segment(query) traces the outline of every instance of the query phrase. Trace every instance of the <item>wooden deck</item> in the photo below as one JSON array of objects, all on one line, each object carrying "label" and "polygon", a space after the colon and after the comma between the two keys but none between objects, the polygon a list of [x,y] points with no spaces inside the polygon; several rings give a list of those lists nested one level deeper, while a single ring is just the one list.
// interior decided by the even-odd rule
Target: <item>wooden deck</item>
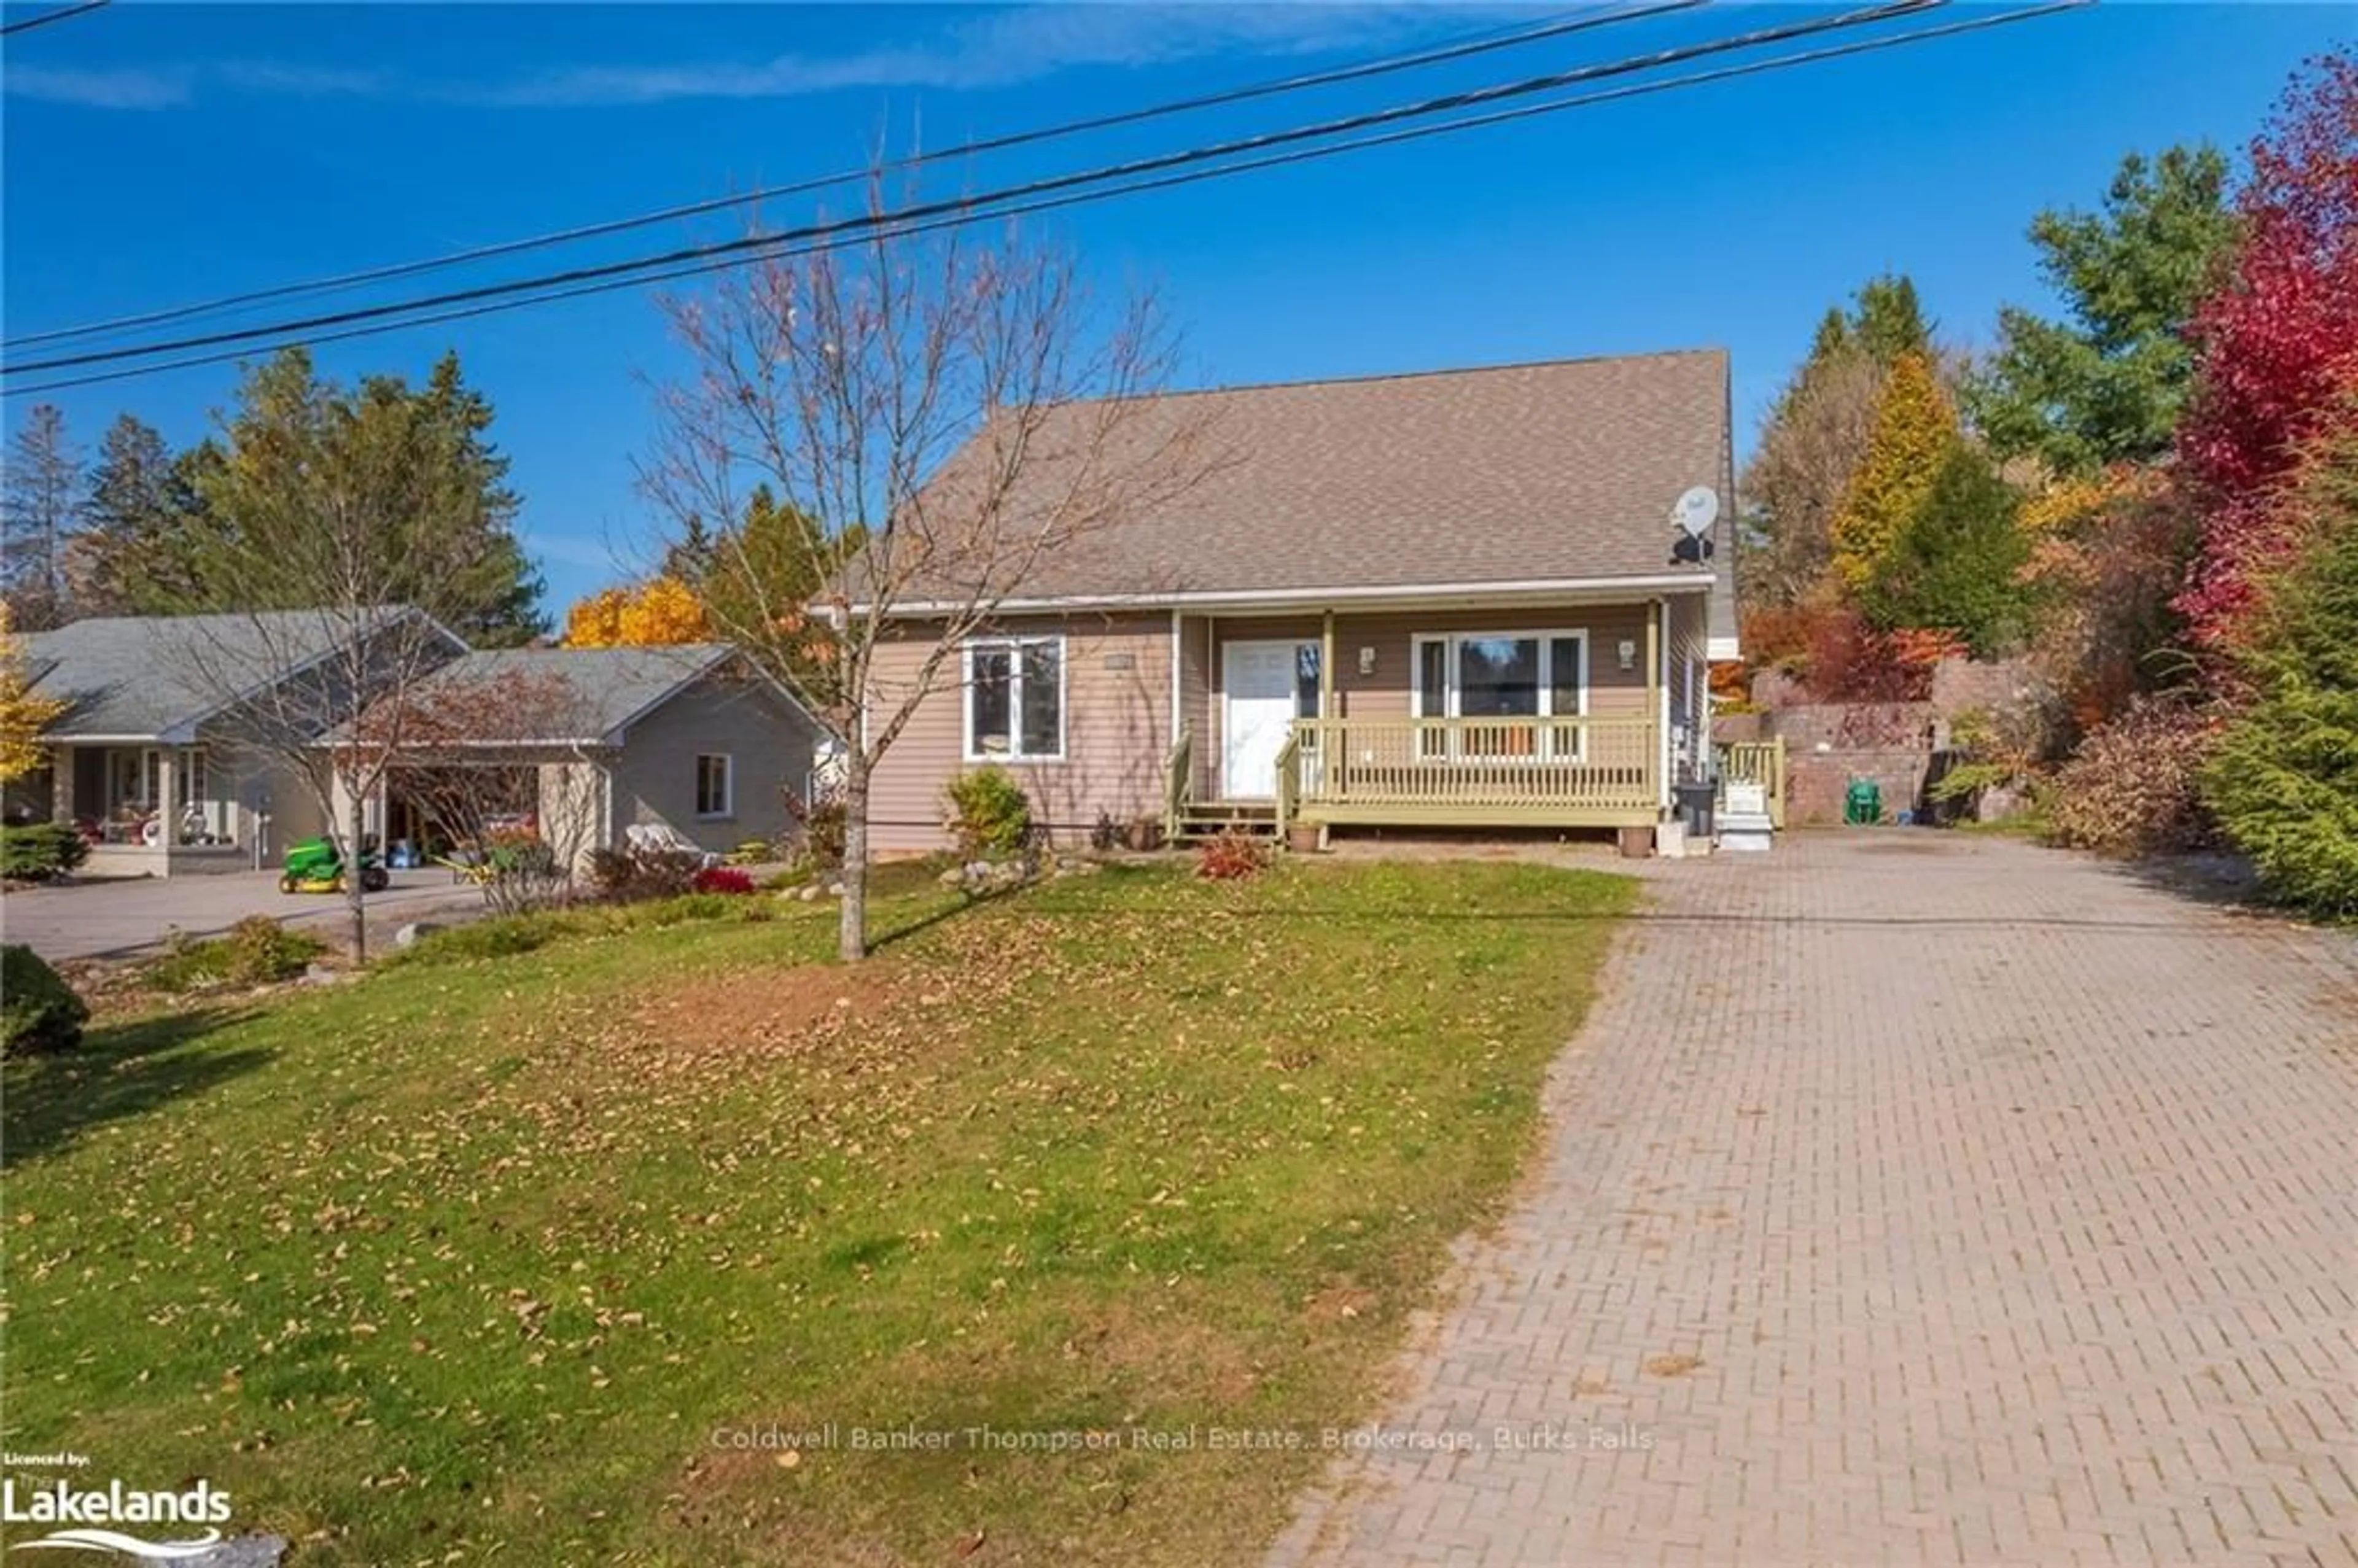
[{"label": "wooden deck", "polygon": [[1660,816],[1658,728],[1652,719],[1639,718],[1316,719],[1298,720],[1278,761],[1280,823],[1417,826],[1643,827]]}]

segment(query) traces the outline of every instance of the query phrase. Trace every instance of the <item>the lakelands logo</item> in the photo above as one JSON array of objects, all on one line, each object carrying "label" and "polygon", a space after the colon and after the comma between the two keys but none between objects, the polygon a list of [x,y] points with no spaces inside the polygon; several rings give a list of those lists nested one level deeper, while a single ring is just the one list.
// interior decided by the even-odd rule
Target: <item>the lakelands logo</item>
[{"label": "the lakelands logo", "polygon": [[[163,1532],[155,1527],[220,1526],[231,1519],[231,1498],[203,1480],[178,1491],[128,1488],[118,1479],[101,1489],[59,1481],[21,1487],[14,1478],[0,1481],[0,1522],[53,1527],[38,1539],[13,1542],[12,1552],[42,1549],[110,1552],[143,1561],[166,1562],[206,1555],[223,1539],[218,1528],[206,1528],[200,1536],[189,1539],[146,1539]],[[139,1533],[109,1527],[140,1526]]]}]

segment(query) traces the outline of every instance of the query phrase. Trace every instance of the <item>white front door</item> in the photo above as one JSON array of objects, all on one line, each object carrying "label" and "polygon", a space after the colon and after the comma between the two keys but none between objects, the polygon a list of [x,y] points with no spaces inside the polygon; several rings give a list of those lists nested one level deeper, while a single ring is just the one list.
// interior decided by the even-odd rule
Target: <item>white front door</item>
[{"label": "white front door", "polygon": [[1234,799],[1271,798],[1276,793],[1275,762],[1296,711],[1298,643],[1292,642],[1229,642],[1223,646],[1223,795]]}]

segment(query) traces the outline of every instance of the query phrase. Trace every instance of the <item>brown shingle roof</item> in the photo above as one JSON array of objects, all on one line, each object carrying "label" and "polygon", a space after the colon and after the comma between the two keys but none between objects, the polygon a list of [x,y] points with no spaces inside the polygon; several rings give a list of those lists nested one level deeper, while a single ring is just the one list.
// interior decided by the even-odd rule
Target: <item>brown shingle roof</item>
[{"label": "brown shingle roof", "polygon": [[[1121,426],[1120,440],[1149,452],[1180,428],[1201,425],[1217,460],[1208,475],[1184,491],[1131,509],[1080,544],[1040,563],[1015,592],[1016,599],[1155,597],[1278,589],[1310,590],[1710,573],[1671,562],[1671,505],[1691,485],[1713,485],[1722,496],[1714,564],[1725,582],[1734,503],[1727,361],[1724,351],[1704,350],[1163,395]],[[936,483],[950,482],[962,460],[954,457]]]}]

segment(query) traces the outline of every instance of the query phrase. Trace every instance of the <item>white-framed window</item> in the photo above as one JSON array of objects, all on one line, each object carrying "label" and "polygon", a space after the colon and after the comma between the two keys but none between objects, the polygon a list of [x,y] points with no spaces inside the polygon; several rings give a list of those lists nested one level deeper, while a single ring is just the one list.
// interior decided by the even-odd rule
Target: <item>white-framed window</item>
[{"label": "white-framed window", "polygon": [[695,815],[700,818],[724,818],[733,815],[733,756],[726,753],[703,753],[695,758]]},{"label": "white-framed window", "polygon": [[1580,726],[1546,724],[1543,719],[1584,717],[1587,711],[1588,638],[1583,628],[1419,634],[1412,639],[1412,714],[1417,718],[1529,719],[1533,723],[1421,729],[1417,755],[1429,758],[1505,757],[1577,761],[1581,753]]},{"label": "white-framed window", "polygon": [[968,762],[1061,760],[1065,752],[1065,639],[1060,635],[975,638],[963,648],[964,756]]}]

